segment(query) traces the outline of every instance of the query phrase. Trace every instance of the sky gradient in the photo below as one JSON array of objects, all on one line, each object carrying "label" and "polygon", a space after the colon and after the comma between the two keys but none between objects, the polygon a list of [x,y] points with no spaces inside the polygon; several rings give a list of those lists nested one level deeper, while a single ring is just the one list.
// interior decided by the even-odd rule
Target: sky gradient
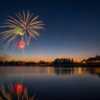
[{"label": "sky gradient", "polygon": [[[40,38],[39,36],[37,41],[33,39],[30,45],[24,50],[24,54],[27,55],[40,56],[38,55],[49,56],[72,56],[72,57],[76,56],[80,57],[95,56],[96,54],[100,54],[100,1],[98,0],[1,0],[0,3],[0,26],[3,24],[7,17],[7,16],[12,15],[16,13],[24,10],[25,11],[29,10],[30,12],[34,13],[35,17],[37,15],[41,16],[39,17],[45,24],[45,28],[41,31],[40,32]],[[11,43],[9,48],[4,48],[7,47],[6,43],[0,43],[1,47],[0,50],[0,54],[9,54],[18,55],[23,54],[21,50],[16,50],[18,49],[12,47],[16,44]]]}]

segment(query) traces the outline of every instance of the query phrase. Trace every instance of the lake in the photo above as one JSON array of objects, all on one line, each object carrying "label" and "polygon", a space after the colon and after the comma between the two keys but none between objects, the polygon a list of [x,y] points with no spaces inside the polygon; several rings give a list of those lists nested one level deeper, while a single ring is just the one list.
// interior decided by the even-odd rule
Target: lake
[{"label": "lake", "polygon": [[80,67],[76,68],[76,67],[71,68],[66,68],[58,67],[60,68],[48,67],[41,67],[37,66],[37,67],[0,67],[0,85],[9,86],[10,84],[21,83],[25,85],[28,89],[29,95],[34,94],[36,94],[38,99],[39,100],[100,100],[100,69],[99,67],[91,68],[84,68]]}]

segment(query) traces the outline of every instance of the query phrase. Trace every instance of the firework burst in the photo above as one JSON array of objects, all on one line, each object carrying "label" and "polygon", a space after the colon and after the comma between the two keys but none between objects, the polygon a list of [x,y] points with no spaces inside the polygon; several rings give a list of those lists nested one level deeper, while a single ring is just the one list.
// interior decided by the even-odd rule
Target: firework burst
[{"label": "firework burst", "polygon": [[[24,11],[20,13],[17,13],[14,17],[10,16],[8,18],[6,23],[2,26],[0,27],[3,28],[4,31],[1,32],[0,35],[3,35],[1,36],[2,38],[0,39],[4,40],[8,40],[6,41],[10,42],[17,38],[17,37],[21,37],[22,40],[21,41],[23,40],[26,44],[30,44],[29,43],[31,39],[32,38],[36,39],[36,36],[37,38],[40,34],[39,35],[39,30],[43,28],[44,25],[42,21],[38,19],[40,18],[37,16],[34,17],[33,14],[32,15],[29,11],[25,12]],[[25,35],[26,36],[29,37],[27,40],[24,40]]]}]

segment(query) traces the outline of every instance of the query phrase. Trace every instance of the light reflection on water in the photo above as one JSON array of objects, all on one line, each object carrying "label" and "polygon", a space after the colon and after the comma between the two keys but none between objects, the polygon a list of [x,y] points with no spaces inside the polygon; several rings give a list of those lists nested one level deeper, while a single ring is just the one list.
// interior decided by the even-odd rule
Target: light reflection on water
[{"label": "light reflection on water", "polygon": [[66,68],[58,67],[60,68],[48,67],[9,67],[5,68],[4,67],[0,68],[0,84],[18,83],[22,83],[33,92],[38,92],[39,95],[38,96],[39,100],[74,100],[74,99],[77,100],[100,100],[100,94],[99,96],[100,90],[100,68],[98,67],[93,68],[87,67],[89,68],[76,67],[70,68]]},{"label": "light reflection on water", "polygon": [[98,67],[93,68],[87,67],[89,68],[83,67],[84,68],[80,67],[74,67],[70,68],[72,67],[66,68],[60,67],[56,68],[58,67],[54,68],[56,67],[51,67],[47,66],[49,67],[8,67],[4,68],[6,67],[1,67],[0,70],[0,74],[1,78],[3,76],[31,76],[38,75],[42,75],[53,76],[51,75],[63,76],[61,77],[69,75],[70,76],[71,75],[84,76],[85,74],[98,75],[99,77],[100,72],[100,68]]}]

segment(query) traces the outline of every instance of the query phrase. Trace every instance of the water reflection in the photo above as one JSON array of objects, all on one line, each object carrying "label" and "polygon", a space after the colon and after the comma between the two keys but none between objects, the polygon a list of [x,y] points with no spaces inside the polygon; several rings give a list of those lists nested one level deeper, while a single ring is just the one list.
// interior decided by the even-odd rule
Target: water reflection
[{"label": "water reflection", "polygon": [[99,77],[100,73],[100,68],[99,67],[95,68],[93,68],[87,67],[89,68],[83,67],[79,67],[65,68],[60,68],[62,67],[58,68],[49,69],[49,68],[47,69],[51,71],[48,71],[52,73],[49,73],[53,75],[54,73],[59,76],[69,76],[74,75],[72,76],[76,75],[79,76],[83,76],[87,74],[96,75],[98,75]]},{"label": "water reflection", "polygon": [[37,96],[35,95],[30,96],[27,88],[24,84],[19,83],[15,83],[15,84],[10,85],[12,84],[8,84],[0,85],[1,89],[0,87],[0,100],[37,100]]},{"label": "water reflection", "polygon": [[83,68],[79,67],[80,68],[55,68],[55,73],[58,75],[85,75],[83,74],[88,73],[87,68]]},{"label": "water reflection", "polygon": [[67,76],[70,75],[68,76],[72,75],[83,76],[86,74],[98,75],[99,77],[100,73],[100,68],[98,67],[92,67],[94,68],[88,67],[72,67],[66,68],[60,67],[56,68],[58,67],[54,68],[56,67],[41,67],[37,66],[39,67],[12,67],[14,68],[10,67],[6,67],[8,68],[1,67],[0,70],[0,77],[5,76],[25,76],[23,77],[27,76],[40,75],[46,75],[50,76],[54,75],[63,76]]},{"label": "water reflection", "polygon": [[[0,68],[0,87],[1,85],[0,92],[1,93],[0,95],[4,95],[6,94],[8,97],[12,95],[12,90],[14,90],[13,93],[15,93],[13,97],[14,99],[1,99],[0,97],[0,100],[17,100],[19,95],[20,95],[20,98],[24,97],[24,99],[22,100],[34,100],[34,97],[38,98],[38,100],[75,100],[73,99],[80,100],[87,100],[87,98],[89,98],[88,100],[100,100],[100,79],[98,76],[100,76],[100,68],[98,67],[93,68],[87,67],[89,68],[75,67],[70,68],[54,67],[41,67],[37,66],[39,67],[13,67],[15,68],[10,67],[4,68],[5,67]],[[97,98],[98,97],[99,99],[90,99],[93,98]],[[4,90],[8,88],[8,90],[6,91]],[[15,96],[17,99],[14,98]],[[64,79],[66,80],[61,80]],[[13,89],[11,88],[14,87]],[[26,98],[29,97],[28,99]],[[17,83],[17,87],[16,85]],[[3,89],[2,87],[3,85]],[[5,94],[3,94],[4,92]]]}]

